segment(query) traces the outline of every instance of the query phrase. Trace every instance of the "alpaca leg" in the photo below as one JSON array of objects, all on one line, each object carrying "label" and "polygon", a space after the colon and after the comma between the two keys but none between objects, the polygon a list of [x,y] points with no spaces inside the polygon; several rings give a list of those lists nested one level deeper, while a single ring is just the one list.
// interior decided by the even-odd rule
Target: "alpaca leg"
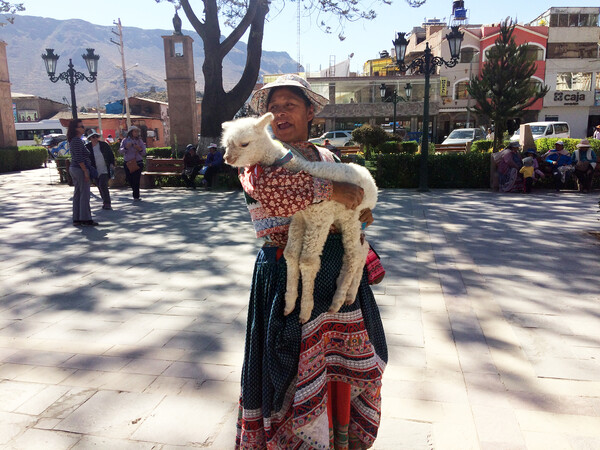
[{"label": "alpaca leg", "polygon": [[284,315],[288,315],[294,310],[298,294],[298,285],[300,276],[299,261],[302,250],[305,223],[300,212],[292,218],[288,234],[288,241],[284,250],[284,256],[286,260],[287,270],[287,279],[285,301]]},{"label": "alpaca leg", "polygon": [[365,240],[361,247],[360,253],[363,263],[356,264],[356,269],[354,273],[352,278],[352,282],[347,294],[345,304],[350,304],[354,303],[360,284],[363,274],[364,267],[368,253],[369,245],[366,240]]},{"label": "alpaca leg", "polygon": [[[352,283],[356,276],[356,268],[360,263],[358,260],[362,254],[360,240],[360,227],[353,224],[355,218],[353,218],[350,226],[345,226],[342,235],[342,240],[344,247],[343,265],[337,280],[337,288],[331,308],[329,312],[337,312],[344,303],[351,304],[354,300],[348,302],[348,296]],[[361,264],[364,266],[366,255]]]},{"label": "alpaca leg", "polygon": [[321,265],[321,256],[325,242],[328,236],[330,224],[325,220],[319,224],[315,223],[307,223],[304,239],[304,244],[300,258],[300,269],[302,280],[302,292],[300,314],[300,323],[306,323],[310,318],[314,305],[314,284],[316,277]]}]

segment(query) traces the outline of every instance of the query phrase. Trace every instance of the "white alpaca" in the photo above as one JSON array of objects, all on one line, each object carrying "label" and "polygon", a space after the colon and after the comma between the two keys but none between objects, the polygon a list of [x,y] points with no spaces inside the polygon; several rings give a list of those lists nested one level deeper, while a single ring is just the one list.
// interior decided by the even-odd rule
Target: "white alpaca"
[{"label": "white alpaca", "polygon": [[[341,164],[329,162],[311,162],[300,158],[294,157],[283,166],[293,172],[305,171],[316,177],[359,185],[364,191],[364,196],[360,205],[354,210],[348,209],[341,203],[334,201],[329,201],[313,204],[293,215],[290,226],[288,240],[284,253],[287,264],[287,283],[284,314],[288,315],[293,311],[298,294],[298,278],[302,275],[302,296],[300,304],[300,323],[309,321],[313,307],[314,282],[321,263],[320,257],[332,223],[342,231],[342,239],[344,250],[343,264],[337,282],[337,288],[329,312],[337,312],[343,304],[352,304],[356,297],[369,246],[366,241],[361,243],[361,224],[359,220],[360,211],[366,208],[374,209],[377,199],[377,187],[367,168],[354,164]],[[235,167],[246,167],[259,163],[263,166],[271,166],[287,154],[288,150],[279,142],[272,139],[266,129],[274,117],[272,113],[267,113],[259,118],[243,118],[223,124],[222,146],[226,147],[225,162]]]}]

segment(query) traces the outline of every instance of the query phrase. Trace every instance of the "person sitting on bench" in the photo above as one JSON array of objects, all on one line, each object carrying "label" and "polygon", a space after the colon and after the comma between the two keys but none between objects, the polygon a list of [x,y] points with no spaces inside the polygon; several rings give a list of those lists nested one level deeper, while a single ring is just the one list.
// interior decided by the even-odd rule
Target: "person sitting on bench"
[{"label": "person sitting on bench", "polygon": [[186,152],[183,159],[184,169],[181,175],[187,187],[194,189],[197,189],[194,181],[196,177],[200,171],[201,159],[196,153],[196,148],[192,144],[188,144],[186,148]]},{"label": "person sitting on bench", "polygon": [[222,153],[218,151],[217,144],[211,143],[208,147],[209,153],[206,158],[206,162],[203,170],[204,178],[203,183],[206,189],[208,190],[212,189],[214,178],[221,169],[223,164],[223,157]]}]

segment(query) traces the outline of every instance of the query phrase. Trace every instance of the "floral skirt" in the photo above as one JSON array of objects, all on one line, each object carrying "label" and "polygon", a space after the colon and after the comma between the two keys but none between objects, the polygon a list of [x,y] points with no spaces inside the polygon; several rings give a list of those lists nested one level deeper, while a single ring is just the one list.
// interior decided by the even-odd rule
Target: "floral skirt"
[{"label": "floral skirt", "polygon": [[340,235],[330,235],[323,251],[321,268],[315,281],[314,308],[310,320],[304,325],[299,324],[299,303],[289,316],[283,316],[286,285],[286,262],[276,247],[265,247],[259,252],[255,267],[250,299],[237,428],[236,448],[251,449],[290,449],[369,448],[375,440],[380,422],[381,402],[380,392],[382,376],[387,360],[387,348],[380,315],[364,271],[356,301],[351,305],[344,305],[337,314],[327,313],[335,290],[336,280],[342,264],[343,248]]}]

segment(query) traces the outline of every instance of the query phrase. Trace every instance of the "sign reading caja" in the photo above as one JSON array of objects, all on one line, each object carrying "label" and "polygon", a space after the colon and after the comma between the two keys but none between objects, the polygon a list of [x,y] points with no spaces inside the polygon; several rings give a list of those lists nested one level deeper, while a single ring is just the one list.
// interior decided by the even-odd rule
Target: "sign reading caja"
[{"label": "sign reading caja", "polygon": [[586,102],[585,93],[577,91],[571,92],[555,91],[554,94],[554,101],[561,103],[566,106],[571,105],[578,105],[582,102]]}]

